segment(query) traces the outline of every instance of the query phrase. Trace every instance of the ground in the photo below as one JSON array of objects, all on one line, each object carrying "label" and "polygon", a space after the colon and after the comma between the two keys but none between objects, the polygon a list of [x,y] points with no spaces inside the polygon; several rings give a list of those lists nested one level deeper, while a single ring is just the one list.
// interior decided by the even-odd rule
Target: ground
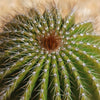
[{"label": "ground", "polygon": [[[55,1],[55,4],[61,9],[62,15],[62,16],[66,16],[70,11],[71,8],[73,8],[73,6],[77,6],[76,19],[76,23],[79,22],[84,21],[82,20],[93,19],[94,21],[94,27],[96,31],[97,34],[100,34],[100,26],[99,28],[100,24],[100,0],[2,0],[4,1],[0,0],[0,16],[4,16],[8,15],[8,12],[12,12],[13,14],[13,9],[11,8],[18,8],[16,7],[21,8],[19,7],[24,5],[25,7],[26,5],[30,6],[32,3],[29,2],[32,1],[33,1],[33,5],[37,7],[39,7],[43,9],[44,5],[47,6],[45,5],[49,6],[48,3],[50,4],[52,2],[53,5]],[[41,3],[42,5],[42,6],[40,5]]]}]

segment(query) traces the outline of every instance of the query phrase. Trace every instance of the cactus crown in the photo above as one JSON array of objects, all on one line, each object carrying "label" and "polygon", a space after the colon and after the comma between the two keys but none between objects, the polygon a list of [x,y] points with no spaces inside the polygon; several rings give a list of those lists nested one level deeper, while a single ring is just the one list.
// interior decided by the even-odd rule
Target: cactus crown
[{"label": "cactus crown", "polygon": [[100,100],[100,43],[100,36],[93,35],[93,27],[92,22],[88,21],[83,22],[78,24],[75,24],[74,16],[74,12],[71,12],[68,16],[63,19],[60,14],[59,9],[54,8],[49,10],[46,9],[42,16],[38,11],[34,10],[36,9],[32,9],[25,15],[20,15],[22,14],[17,15],[9,22],[4,26],[3,31],[0,35],[0,72],[0,100]]},{"label": "cactus crown", "polygon": [[45,48],[47,51],[51,52],[52,51],[56,51],[54,50],[58,49],[61,44],[61,40],[60,36],[57,36],[54,31],[52,31],[47,35],[46,33],[44,36],[40,35],[39,39],[38,37],[38,42],[39,42],[41,47]]}]

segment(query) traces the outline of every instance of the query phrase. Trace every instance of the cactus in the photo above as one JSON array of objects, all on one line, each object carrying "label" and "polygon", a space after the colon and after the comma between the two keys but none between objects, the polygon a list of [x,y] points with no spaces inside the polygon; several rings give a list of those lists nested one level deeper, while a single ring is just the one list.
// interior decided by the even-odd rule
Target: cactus
[{"label": "cactus", "polygon": [[7,22],[3,28],[3,32],[0,33],[0,56],[1,54],[0,61],[0,100],[100,100],[100,36],[94,35],[93,23],[90,21],[86,21],[75,25],[75,14],[73,10],[67,17],[63,18],[60,13],[59,9],[55,8],[50,9],[46,9],[42,15],[37,10],[33,8],[28,11],[27,14],[19,14],[14,17],[11,21]]}]

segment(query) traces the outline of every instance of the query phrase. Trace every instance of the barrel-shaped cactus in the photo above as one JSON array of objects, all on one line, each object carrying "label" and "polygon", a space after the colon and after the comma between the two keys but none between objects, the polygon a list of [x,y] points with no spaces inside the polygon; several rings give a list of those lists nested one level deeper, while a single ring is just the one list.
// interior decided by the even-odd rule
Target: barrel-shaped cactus
[{"label": "barrel-shaped cactus", "polygon": [[0,100],[100,100],[100,36],[95,35],[93,31],[93,26],[91,21],[86,21],[75,25],[74,19],[75,15],[73,10],[67,17],[63,18],[60,13],[59,9],[55,8],[50,9],[46,9],[42,15],[35,9],[31,8],[25,15],[16,15],[11,21],[7,22],[3,28],[3,32],[0,33]]}]

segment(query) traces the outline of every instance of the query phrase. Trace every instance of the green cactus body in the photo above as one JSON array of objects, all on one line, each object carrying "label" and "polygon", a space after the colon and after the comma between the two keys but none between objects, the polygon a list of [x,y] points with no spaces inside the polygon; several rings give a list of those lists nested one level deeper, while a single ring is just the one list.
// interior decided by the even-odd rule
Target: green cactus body
[{"label": "green cactus body", "polygon": [[100,36],[95,35],[93,31],[93,27],[92,22],[88,21],[83,22],[78,24],[75,24],[74,16],[74,12],[71,12],[68,16],[63,19],[60,14],[59,9],[53,8],[49,10],[46,9],[42,16],[39,12],[32,8],[26,15],[17,15],[9,22],[4,26],[3,31],[0,35],[0,72],[0,100],[100,100]]}]

